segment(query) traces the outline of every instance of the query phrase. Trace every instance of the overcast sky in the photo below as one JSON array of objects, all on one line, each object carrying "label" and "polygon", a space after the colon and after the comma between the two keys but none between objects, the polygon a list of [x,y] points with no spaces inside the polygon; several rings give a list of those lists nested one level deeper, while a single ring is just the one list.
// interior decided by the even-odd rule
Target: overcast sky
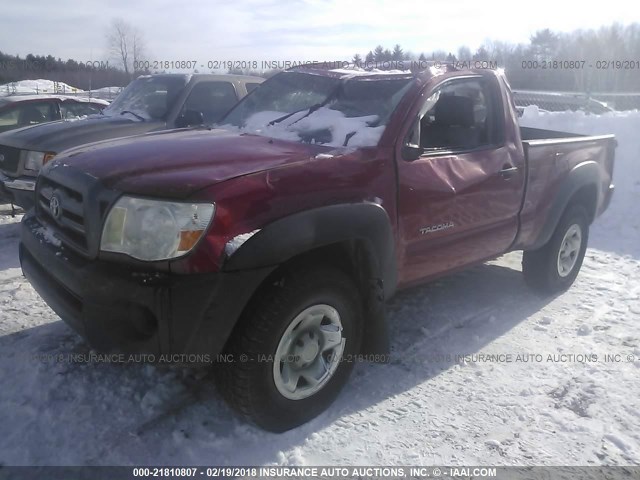
[{"label": "overcast sky", "polygon": [[391,48],[398,42],[406,50],[416,53],[440,49],[455,52],[462,43],[475,49],[486,39],[525,43],[537,29],[549,28],[558,31],[569,31],[579,28],[592,28],[618,21],[624,24],[640,20],[640,9],[630,0],[609,0],[605,2],[564,2],[556,0],[539,0],[535,2],[484,0],[385,0],[286,0],[188,1],[104,0],[33,2],[11,0],[3,4],[0,14],[0,50],[12,54],[50,54],[63,59],[72,58],[79,61],[107,59],[105,33],[112,17],[121,17],[142,31],[147,44],[148,57],[153,60],[196,60],[201,63],[211,60],[347,60],[356,52],[364,54],[378,44]]}]

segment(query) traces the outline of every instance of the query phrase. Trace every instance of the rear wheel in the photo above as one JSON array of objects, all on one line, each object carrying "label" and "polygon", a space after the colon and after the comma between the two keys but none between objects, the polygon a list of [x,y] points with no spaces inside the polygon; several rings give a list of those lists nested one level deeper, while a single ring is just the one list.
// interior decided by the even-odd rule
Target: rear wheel
[{"label": "rear wheel", "polygon": [[524,277],[527,284],[535,290],[545,293],[553,293],[565,290],[571,286],[578,274],[581,267],[587,246],[589,227],[588,217],[585,209],[580,205],[575,204],[569,206],[561,218],[555,231],[548,243],[536,251],[524,251],[522,264]]},{"label": "rear wheel", "polygon": [[315,417],[330,405],[346,382],[353,366],[350,358],[359,351],[361,340],[361,312],[358,290],[348,276],[337,269],[322,267],[310,267],[287,273],[272,285],[258,293],[247,309],[227,346],[227,353],[233,354],[234,362],[220,366],[218,373],[219,386],[228,403],[246,417],[267,430],[279,432],[293,428]]}]

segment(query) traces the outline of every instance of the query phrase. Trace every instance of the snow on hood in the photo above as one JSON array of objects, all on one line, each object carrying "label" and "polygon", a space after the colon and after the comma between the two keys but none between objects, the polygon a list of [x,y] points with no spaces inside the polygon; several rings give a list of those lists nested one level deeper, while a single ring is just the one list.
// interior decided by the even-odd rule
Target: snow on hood
[{"label": "snow on hood", "polygon": [[265,111],[259,112],[249,117],[244,126],[240,128],[228,125],[223,127],[250,133],[284,140],[301,142],[305,133],[325,130],[331,133],[331,141],[322,143],[323,145],[338,147],[345,146],[345,142],[351,133],[347,146],[352,147],[376,146],[386,126],[370,126],[379,119],[378,115],[372,115],[356,117],[348,117],[341,112],[326,107],[322,107],[307,116],[308,109],[295,114],[279,123],[269,125],[270,122],[286,115],[288,113],[273,111]]}]

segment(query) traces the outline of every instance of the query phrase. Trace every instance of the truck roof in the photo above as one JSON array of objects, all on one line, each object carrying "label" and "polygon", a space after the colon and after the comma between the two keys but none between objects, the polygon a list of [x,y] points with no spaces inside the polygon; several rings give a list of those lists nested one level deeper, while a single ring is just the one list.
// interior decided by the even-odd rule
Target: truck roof
[{"label": "truck roof", "polygon": [[344,79],[352,77],[365,77],[382,79],[383,78],[402,78],[404,77],[411,78],[416,75],[410,71],[388,70],[389,71],[375,70],[353,69],[346,69],[342,68],[338,69],[330,69],[318,68],[314,66],[309,66],[307,67],[299,67],[286,70],[288,72],[295,72],[319,75],[327,76]]},{"label": "truck roof", "polygon": [[389,70],[369,69],[362,68],[354,64],[345,62],[343,68],[332,68],[332,62],[323,62],[308,64],[304,64],[292,67],[285,71],[307,73],[335,77],[335,78],[366,77],[370,79],[401,78],[417,78],[425,80],[436,75],[455,72],[462,75],[469,74],[471,75],[486,74],[487,71],[494,72],[494,70],[488,69],[463,69],[457,68],[453,62],[425,61],[426,68],[418,70],[401,70],[393,69]]}]

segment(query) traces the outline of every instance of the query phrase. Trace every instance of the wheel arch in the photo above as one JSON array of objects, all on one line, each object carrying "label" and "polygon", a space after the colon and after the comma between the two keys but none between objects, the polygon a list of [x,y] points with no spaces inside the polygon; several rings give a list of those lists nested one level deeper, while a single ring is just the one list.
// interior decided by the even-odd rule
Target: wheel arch
[{"label": "wheel arch", "polygon": [[[394,294],[397,283],[397,273],[394,238],[389,216],[380,205],[373,203],[357,203],[326,206],[294,214],[273,222],[253,235],[225,260],[222,270],[230,272],[276,265],[276,269],[260,284],[267,285],[292,268],[310,268],[314,265],[331,265],[342,270],[351,277],[361,293],[364,321],[362,353],[371,354],[389,354],[389,343],[383,302]],[[258,287],[251,297],[258,295],[262,287]]]},{"label": "wheel arch", "polygon": [[599,192],[598,187],[600,176],[600,170],[598,164],[593,161],[587,161],[575,166],[567,175],[558,188],[558,192],[549,210],[547,218],[535,243],[535,244],[527,250],[534,250],[539,248],[546,244],[551,238],[563,214],[570,205],[579,204],[583,205],[588,214],[589,224],[595,219],[598,201]]}]

